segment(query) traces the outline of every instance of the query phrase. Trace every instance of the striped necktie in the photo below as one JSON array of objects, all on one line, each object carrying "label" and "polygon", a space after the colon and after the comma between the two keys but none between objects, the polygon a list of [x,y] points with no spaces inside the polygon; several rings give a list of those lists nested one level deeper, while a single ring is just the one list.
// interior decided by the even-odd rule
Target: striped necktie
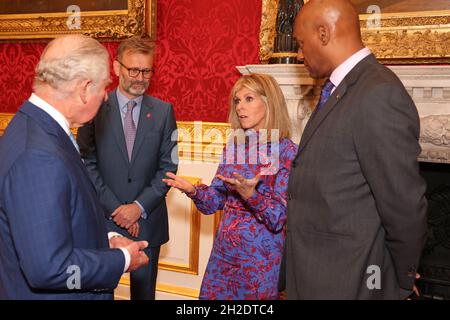
[{"label": "striped necktie", "polygon": [[136,126],[133,119],[133,110],[136,105],[136,101],[130,100],[127,104],[127,111],[124,120],[124,132],[127,149],[128,155],[129,160],[131,161],[133,148],[136,135]]}]

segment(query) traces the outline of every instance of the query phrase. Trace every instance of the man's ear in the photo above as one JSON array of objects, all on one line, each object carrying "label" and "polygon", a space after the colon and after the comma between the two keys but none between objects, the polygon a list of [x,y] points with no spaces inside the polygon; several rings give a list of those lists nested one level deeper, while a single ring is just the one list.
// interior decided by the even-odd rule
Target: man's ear
[{"label": "man's ear", "polygon": [[329,27],[326,25],[320,25],[318,28],[318,34],[320,43],[324,46],[326,46],[330,40],[330,37],[331,35]]},{"label": "man's ear", "polygon": [[119,77],[120,71],[120,67],[121,67],[120,63],[116,60],[114,60],[113,63],[113,68],[115,75]]},{"label": "man's ear", "polygon": [[83,103],[83,104],[87,104],[88,100],[88,92],[90,89],[91,84],[92,86],[92,81],[90,80],[84,80],[80,83],[79,88],[79,92],[80,98]]}]

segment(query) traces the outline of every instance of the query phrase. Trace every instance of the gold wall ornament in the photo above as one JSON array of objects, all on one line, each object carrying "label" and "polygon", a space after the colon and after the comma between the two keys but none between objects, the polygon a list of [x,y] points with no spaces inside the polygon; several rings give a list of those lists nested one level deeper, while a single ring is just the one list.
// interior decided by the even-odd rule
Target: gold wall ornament
[{"label": "gold wall ornament", "polygon": [[199,121],[177,121],[178,135],[178,154],[181,163],[187,163],[191,162],[196,163],[219,163],[221,159],[222,153],[226,143],[231,127],[228,123],[205,122]]},{"label": "gold wall ornament", "polygon": [[[371,14],[360,14],[361,30],[364,42],[381,62],[387,64],[437,64],[450,63],[450,10],[429,11],[380,14],[379,27],[371,28],[374,24],[376,16]],[[260,59],[262,63],[266,63],[272,54],[277,11],[277,0],[263,0],[260,39]]]},{"label": "gold wall ornament", "polygon": [[64,12],[44,13],[16,14],[0,14],[0,40],[25,39],[53,38],[59,35],[75,33],[81,33],[98,39],[111,40],[120,39],[136,35],[141,35],[146,34],[155,40],[156,34],[156,0],[121,0],[127,2],[127,10],[80,11],[80,29],[69,29],[67,22],[73,14]]},{"label": "gold wall ornament", "polygon": [[10,122],[14,115],[13,113],[0,113],[0,137],[3,135],[6,128],[9,123]]},{"label": "gold wall ornament", "polygon": [[276,22],[278,6],[278,0],[262,0],[262,14],[260,34],[260,60],[263,62],[267,62],[272,55],[273,51],[274,42],[276,34]]}]

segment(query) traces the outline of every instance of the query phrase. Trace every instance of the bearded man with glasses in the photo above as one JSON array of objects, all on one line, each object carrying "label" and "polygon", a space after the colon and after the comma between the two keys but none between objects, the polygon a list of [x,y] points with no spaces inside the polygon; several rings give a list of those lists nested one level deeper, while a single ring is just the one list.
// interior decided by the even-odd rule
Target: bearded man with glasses
[{"label": "bearded man with glasses", "polygon": [[155,296],[156,279],[160,246],[169,240],[167,209],[165,199],[169,187],[161,181],[166,172],[176,172],[178,160],[171,157],[177,142],[171,139],[172,133],[177,129],[172,105],[146,94],[153,72],[154,53],[155,49],[154,43],[140,37],[136,36],[123,41],[118,48],[117,58],[113,63],[114,72],[119,78],[119,87],[108,95],[108,100],[103,105],[94,121],[79,130],[77,138],[81,153],[106,213],[111,230],[136,239],[145,239],[150,245],[145,251],[149,258],[149,265],[130,274],[132,300],[153,300]]}]

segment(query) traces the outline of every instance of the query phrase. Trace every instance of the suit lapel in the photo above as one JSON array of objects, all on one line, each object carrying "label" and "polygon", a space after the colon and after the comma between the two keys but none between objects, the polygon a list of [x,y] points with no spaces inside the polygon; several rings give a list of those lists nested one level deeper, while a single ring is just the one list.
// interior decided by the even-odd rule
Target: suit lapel
[{"label": "suit lapel", "polygon": [[327,117],[334,108],[341,98],[346,94],[347,88],[345,81],[343,81],[335,90],[332,94],[327,101],[319,111],[315,110],[314,111],[304,130],[299,147],[299,153],[303,149],[312,137],[321,124]]},{"label": "suit lapel", "polygon": [[[57,144],[58,144],[67,156],[67,157],[71,159],[80,167],[88,181],[92,182],[87,171],[79,153],[78,152],[67,134],[55,120],[49,115],[44,111],[35,106],[31,103],[27,103],[20,111],[26,114],[40,125],[40,127],[50,135],[55,136]],[[95,186],[91,184],[95,191]]]},{"label": "suit lapel", "polygon": [[337,106],[336,106],[347,92],[350,87],[355,83],[364,70],[368,64],[378,63],[375,57],[371,54],[359,62],[342,81],[332,94],[327,101],[319,111],[315,110],[314,111],[303,132],[299,146],[297,157],[303,150],[314,135],[314,134],[323,122]]},{"label": "suit lapel", "polygon": [[131,164],[134,162],[137,155],[149,130],[151,129],[153,120],[152,113],[153,106],[145,94],[142,103],[139,118],[138,126],[132,154]]},{"label": "suit lapel", "polygon": [[114,133],[120,152],[124,158],[125,162],[129,162],[126,144],[125,139],[123,126],[117,98],[115,90],[109,94],[109,98],[107,104],[107,117],[106,121],[104,125],[110,125]]}]

